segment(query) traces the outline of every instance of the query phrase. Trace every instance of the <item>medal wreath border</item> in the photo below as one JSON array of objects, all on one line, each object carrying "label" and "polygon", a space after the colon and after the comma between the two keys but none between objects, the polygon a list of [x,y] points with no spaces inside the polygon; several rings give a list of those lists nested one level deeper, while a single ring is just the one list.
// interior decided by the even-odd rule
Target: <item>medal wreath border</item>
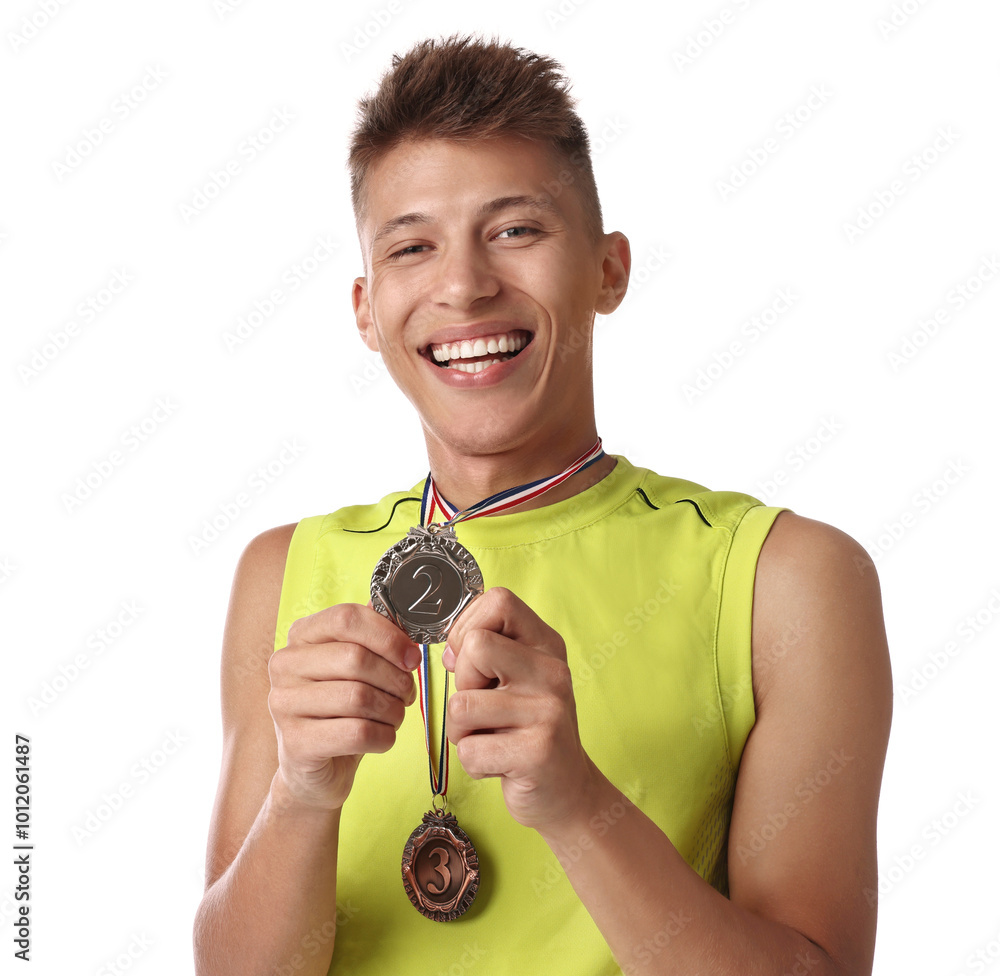
[{"label": "medal wreath border", "polygon": [[[474,900],[480,882],[478,855],[471,840],[458,824],[454,814],[438,815],[429,811],[423,818],[421,824],[410,833],[405,846],[401,865],[403,884],[410,901],[423,916],[435,921],[454,921],[466,912]],[[433,907],[417,883],[414,872],[414,863],[417,853],[436,838],[446,838],[452,847],[460,856],[464,870],[464,878],[457,893],[439,908]]]},{"label": "medal wreath border", "polygon": [[[451,529],[435,533],[418,526],[411,528],[406,537],[385,552],[374,569],[371,584],[372,607],[402,628],[415,643],[435,644],[443,642],[456,618],[474,597],[484,593],[482,573],[474,557],[457,539]],[[412,621],[403,619],[393,605],[390,594],[392,579],[405,563],[424,554],[450,559],[463,580],[465,594],[457,608],[444,619],[422,626]]]}]

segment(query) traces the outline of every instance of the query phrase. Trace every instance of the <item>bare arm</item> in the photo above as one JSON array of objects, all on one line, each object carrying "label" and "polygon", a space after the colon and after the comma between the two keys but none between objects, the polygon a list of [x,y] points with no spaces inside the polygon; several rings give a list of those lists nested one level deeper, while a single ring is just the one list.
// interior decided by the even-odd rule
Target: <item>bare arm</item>
[{"label": "bare arm", "polygon": [[[876,572],[864,549],[842,532],[823,524],[785,512],[776,519],[758,560],[753,617],[754,691],[758,717],[742,756],[729,841],[730,899],[716,892],[686,864],[665,835],[598,773],[581,816],[543,832],[626,973],[857,976],[871,973],[876,920],[876,811],[891,717],[891,676]],[[587,827],[589,817],[624,801],[626,815],[599,839]],[[579,839],[590,835],[589,850],[583,850]]]},{"label": "bare arm", "polygon": [[[368,608],[341,605],[293,622],[286,647],[272,654],[285,560],[294,524],[264,532],[249,544],[237,567],[226,625],[222,656],[223,762],[208,842],[206,891],[195,920],[194,937],[197,976],[273,974],[278,966],[305,976],[322,976],[330,968],[337,922],[336,889],[337,847],[340,813],[362,753],[384,751],[392,745],[405,705],[415,697],[412,678],[400,662],[410,646],[401,633]],[[398,667],[386,658],[395,654],[400,660]]]},{"label": "bare arm", "polygon": [[[877,576],[865,551],[844,533],[820,523],[784,512],[778,516],[758,558],[753,611],[753,675],[757,719],[745,747],[739,771],[729,842],[730,899],[720,894],[690,868],[666,835],[606,779],[580,747],[564,646],[559,636],[511,594],[490,590],[456,623],[444,659],[457,675],[448,726],[464,768],[474,777],[500,774],[509,811],[520,823],[536,828],[551,847],[625,973],[682,976],[863,976],[871,972],[875,933],[876,811],[891,717],[891,679]],[[491,727],[495,735],[473,734]]]},{"label": "bare arm", "polygon": [[[223,643],[221,680],[223,735],[222,770],[210,828],[206,866],[206,891],[195,922],[195,956],[198,975],[272,973],[279,964],[288,965],[313,927],[321,930],[335,902],[336,846],[339,814],[302,808],[281,792],[274,725],[267,704],[269,691],[268,662],[272,651],[285,559],[294,524],[267,531],[247,545],[234,578]],[[327,972],[333,944],[328,938],[325,952],[317,952],[301,972],[306,976]]]}]

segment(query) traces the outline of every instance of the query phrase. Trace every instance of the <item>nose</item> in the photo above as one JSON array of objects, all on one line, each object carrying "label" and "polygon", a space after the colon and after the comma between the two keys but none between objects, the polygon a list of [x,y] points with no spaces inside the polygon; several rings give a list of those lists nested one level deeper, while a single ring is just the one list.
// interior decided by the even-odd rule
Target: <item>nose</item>
[{"label": "nose", "polygon": [[436,302],[462,310],[470,308],[480,299],[494,297],[500,289],[499,279],[483,247],[476,244],[463,242],[450,245],[443,249],[437,262],[437,273],[433,288],[433,297]]}]

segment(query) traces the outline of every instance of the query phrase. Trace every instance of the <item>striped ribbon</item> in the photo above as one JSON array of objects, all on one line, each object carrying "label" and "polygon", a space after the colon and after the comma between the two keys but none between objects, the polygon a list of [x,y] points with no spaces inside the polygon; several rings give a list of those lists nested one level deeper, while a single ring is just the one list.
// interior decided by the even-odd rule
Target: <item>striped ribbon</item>
[{"label": "striped ribbon", "polygon": [[[426,478],[421,504],[420,526],[426,527],[432,523],[435,512],[439,511],[446,519],[440,526],[446,528],[465,520],[499,513],[532,499],[557,486],[573,475],[594,463],[605,455],[599,437],[594,445],[559,474],[499,492],[461,511],[441,496],[430,473]],[[432,798],[439,796],[446,798],[449,770],[449,751],[446,735],[446,721],[449,681],[450,673],[446,670],[442,713],[441,742],[436,771],[431,756],[429,717],[429,644],[420,644],[421,660],[418,675],[420,708],[424,728]]]}]

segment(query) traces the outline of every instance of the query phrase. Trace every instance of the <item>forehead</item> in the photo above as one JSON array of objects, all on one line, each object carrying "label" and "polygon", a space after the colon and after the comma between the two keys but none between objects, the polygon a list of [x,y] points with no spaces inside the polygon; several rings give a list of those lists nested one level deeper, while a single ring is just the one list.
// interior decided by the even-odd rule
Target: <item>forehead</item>
[{"label": "forehead", "polygon": [[537,210],[548,210],[549,216],[571,220],[578,214],[571,185],[565,179],[565,165],[549,145],[519,136],[509,135],[492,138],[461,141],[446,139],[410,139],[395,146],[371,167],[367,180],[363,235],[372,244],[394,226],[421,221],[458,219],[481,213],[485,205],[502,200],[533,201]]}]

